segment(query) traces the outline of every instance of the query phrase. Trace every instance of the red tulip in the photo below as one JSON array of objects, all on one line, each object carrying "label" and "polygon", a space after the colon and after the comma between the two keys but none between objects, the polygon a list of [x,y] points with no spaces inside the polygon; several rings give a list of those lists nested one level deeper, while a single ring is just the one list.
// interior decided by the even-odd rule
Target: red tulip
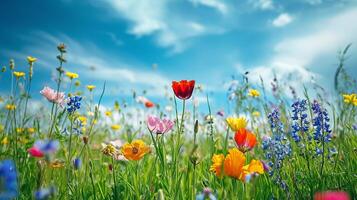
[{"label": "red tulip", "polygon": [[27,150],[30,155],[34,157],[39,157],[39,158],[44,156],[44,153],[39,149],[35,147],[32,147]]},{"label": "red tulip", "polygon": [[252,149],[256,144],[257,143],[256,136],[252,133],[244,128],[240,128],[235,134],[235,135],[234,139],[237,145],[239,150],[243,152],[246,152]]},{"label": "red tulip", "polygon": [[154,107],[155,104],[152,102],[151,101],[147,101],[146,103],[145,101],[145,107],[149,108]]},{"label": "red tulip", "polygon": [[194,89],[195,83],[195,81],[193,80],[190,81],[186,80],[182,80],[178,82],[176,81],[172,81],[172,88],[177,98],[184,100],[189,99],[192,95]]}]

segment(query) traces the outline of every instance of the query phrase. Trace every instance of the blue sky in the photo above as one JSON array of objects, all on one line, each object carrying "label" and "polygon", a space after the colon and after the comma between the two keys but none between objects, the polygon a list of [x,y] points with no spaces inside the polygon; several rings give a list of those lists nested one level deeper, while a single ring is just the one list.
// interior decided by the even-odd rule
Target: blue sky
[{"label": "blue sky", "polygon": [[[27,71],[25,58],[29,55],[39,58],[35,68],[35,79],[33,91],[38,91],[45,85],[55,86],[52,77],[58,65],[56,59],[56,45],[63,41],[68,47],[68,61],[65,65],[65,69],[79,73],[82,84],[94,84],[100,87],[106,79],[108,88],[105,99],[106,102],[129,97],[133,89],[137,91],[148,90],[148,97],[157,102],[165,95],[165,85],[170,85],[171,80],[194,79],[209,93],[216,108],[225,107],[226,89],[223,84],[229,81],[232,75],[236,76],[246,71],[250,71],[250,80],[257,83],[261,75],[269,84],[275,72],[279,79],[298,89],[314,80],[328,88],[332,87],[332,78],[336,68],[337,52],[349,43],[353,43],[346,68],[357,79],[357,0],[351,0],[231,0],[227,1],[211,0],[157,0],[153,1],[143,0],[90,0],[86,1],[64,0],[45,1],[41,0],[3,0],[0,9],[0,65],[8,65],[9,58],[14,58],[17,64],[17,69]],[[0,78],[0,92],[5,93],[10,83],[7,75]],[[291,81],[286,80],[292,73],[294,77]],[[91,65],[95,67],[95,71],[90,70]],[[204,94],[197,99],[204,100]]]}]

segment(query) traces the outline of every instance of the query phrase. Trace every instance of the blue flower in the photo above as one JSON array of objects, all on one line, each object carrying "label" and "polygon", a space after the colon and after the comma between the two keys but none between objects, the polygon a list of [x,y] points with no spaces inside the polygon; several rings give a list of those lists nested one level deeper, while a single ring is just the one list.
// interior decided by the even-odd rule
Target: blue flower
[{"label": "blue flower", "polygon": [[53,186],[51,186],[47,188],[42,188],[36,191],[34,194],[36,200],[44,200],[48,199],[55,194],[56,190],[57,189]]},{"label": "blue flower", "polygon": [[70,97],[67,103],[67,111],[71,114],[75,112],[76,110],[80,109],[81,104],[80,102],[82,99],[82,97],[78,96],[73,96],[75,97]]},{"label": "blue flower", "polygon": [[292,104],[292,109],[293,107],[292,114],[293,114],[292,119],[293,119],[292,126],[291,125],[292,130],[291,135],[295,142],[300,142],[303,135],[306,135],[309,129],[309,121],[307,121],[307,119],[308,115],[306,113],[307,109],[306,104],[307,106],[307,101],[305,100],[298,100]]},{"label": "blue flower", "polygon": [[11,160],[5,160],[1,162],[0,163],[0,200],[8,200],[16,198],[18,195],[18,191],[17,174],[14,162]]},{"label": "blue flower", "polygon": [[74,159],[73,163],[74,167],[76,170],[80,169],[80,168],[82,164],[82,162],[80,158],[78,157]]},{"label": "blue flower", "polygon": [[325,141],[323,142],[327,142],[331,140],[331,131],[329,123],[330,119],[329,117],[326,109],[322,108],[320,104],[315,100],[312,105],[312,109],[314,114],[313,122],[313,126],[315,127],[314,137],[313,137],[315,141],[320,142]]},{"label": "blue flower", "polygon": [[196,200],[203,200],[207,199],[212,200],[217,200],[217,199],[210,188],[204,188],[202,192],[197,195],[196,196]]}]

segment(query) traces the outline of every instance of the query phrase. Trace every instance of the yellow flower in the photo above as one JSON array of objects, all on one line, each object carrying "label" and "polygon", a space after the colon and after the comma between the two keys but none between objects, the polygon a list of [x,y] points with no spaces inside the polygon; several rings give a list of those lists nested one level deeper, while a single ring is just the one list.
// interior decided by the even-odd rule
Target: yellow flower
[{"label": "yellow flower", "polygon": [[245,157],[243,153],[236,148],[234,148],[229,150],[229,153],[224,161],[224,173],[228,176],[238,179],[240,179],[243,172],[242,168],[243,168],[245,161],[246,158]]},{"label": "yellow flower", "polygon": [[128,143],[124,145],[121,149],[122,154],[123,152],[124,157],[128,159],[129,160],[140,160],[146,153],[150,152],[150,147],[145,144],[142,140],[135,140],[131,142],[133,143]]},{"label": "yellow flower", "polygon": [[254,89],[250,89],[248,93],[248,96],[255,97],[253,98],[258,97],[260,96],[260,95],[259,91]]},{"label": "yellow flower", "polygon": [[7,104],[5,108],[10,111],[15,110],[16,109],[16,105],[12,104]]},{"label": "yellow flower", "polygon": [[257,118],[260,117],[260,112],[259,111],[255,111],[251,113],[253,114],[252,115]]},{"label": "yellow flower", "polygon": [[0,133],[4,131],[4,127],[1,123],[0,126]]},{"label": "yellow flower", "polygon": [[27,58],[28,63],[31,65],[38,60],[36,59],[38,58],[36,58],[29,56]]},{"label": "yellow flower", "polygon": [[87,89],[90,91],[91,91],[97,87],[93,85],[87,85]]},{"label": "yellow flower", "polygon": [[27,131],[29,134],[33,134],[35,132],[35,128],[29,127],[28,129],[27,127]]},{"label": "yellow flower", "polygon": [[346,104],[354,104],[352,105],[357,106],[357,94],[353,93],[351,94],[345,94],[343,95],[344,101]]},{"label": "yellow flower", "polygon": [[13,74],[17,79],[25,76],[25,73],[23,72],[14,71]]},{"label": "yellow flower", "polygon": [[6,137],[4,137],[1,142],[1,144],[6,145],[9,143],[8,138]]},{"label": "yellow flower", "polygon": [[65,162],[61,160],[55,159],[57,160],[55,160],[48,165],[52,168],[59,169],[57,168],[62,168],[64,166]]},{"label": "yellow flower", "polygon": [[105,114],[106,116],[111,117],[112,116],[112,112],[110,111],[106,111]]},{"label": "yellow flower", "polygon": [[78,116],[78,120],[82,123],[81,124],[85,126],[87,123],[87,118],[84,116]]},{"label": "yellow flower", "polygon": [[108,156],[112,156],[116,154],[117,154],[117,149],[111,144],[106,145],[102,150],[102,153]]},{"label": "yellow flower", "polygon": [[23,133],[24,129],[19,127],[17,129],[16,127],[16,132],[19,133]]},{"label": "yellow flower", "polygon": [[210,168],[210,171],[215,173],[217,175],[215,176],[221,177],[222,175],[221,170],[222,172],[223,164],[225,158],[223,154],[214,154],[212,158],[212,161],[213,163]]},{"label": "yellow flower", "polygon": [[80,76],[76,73],[68,72],[66,72],[66,76],[71,79],[71,80],[79,77]]},{"label": "yellow flower", "polygon": [[117,124],[113,124],[111,127],[112,130],[115,131],[119,130],[121,127],[121,126]]},{"label": "yellow flower", "polygon": [[239,118],[232,117],[228,117],[226,120],[226,121],[228,125],[232,130],[233,131],[237,131],[242,128],[245,128],[247,125],[247,121],[245,117],[237,117]]}]

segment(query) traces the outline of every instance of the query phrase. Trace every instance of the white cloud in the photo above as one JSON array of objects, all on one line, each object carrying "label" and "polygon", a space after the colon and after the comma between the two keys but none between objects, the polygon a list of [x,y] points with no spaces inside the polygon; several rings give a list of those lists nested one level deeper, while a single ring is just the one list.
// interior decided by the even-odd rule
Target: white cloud
[{"label": "white cloud", "polygon": [[[31,52],[32,55],[39,59],[36,67],[44,67],[54,70],[58,62],[55,57],[58,53],[56,50],[56,46],[62,42],[68,47],[68,52],[65,58],[69,61],[63,66],[70,71],[78,73],[82,79],[88,82],[105,80],[114,83],[109,85],[115,86],[113,91],[117,91],[118,85],[125,89],[128,94],[130,93],[130,89],[143,89],[141,88],[149,89],[159,96],[164,96],[163,87],[171,82],[164,76],[155,71],[141,70],[144,67],[139,64],[133,65],[122,62],[118,56],[114,59],[106,52],[104,52],[93,44],[94,43],[79,42],[65,35],[61,35],[57,37],[45,32],[36,32],[22,37],[23,40],[28,43],[20,52],[12,51],[3,51],[7,56],[19,59],[24,59],[28,55],[27,52]],[[94,67],[95,71],[91,70],[90,67]]]},{"label": "white cloud", "polygon": [[274,19],[272,23],[273,25],[273,26],[277,27],[281,27],[285,26],[289,24],[293,21],[293,17],[287,13],[283,13],[278,16],[278,17]]},{"label": "white cloud", "polygon": [[[271,82],[275,73],[278,79],[286,80],[293,75],[294,77],[294,81],[287,82],[297,88],[303,83],[307,83],[311,81],[312,77],[318,81],[321,73],[325,74],[322,76],[333,76],[334,68],[329,68],[329,64],[331,66],[335,65],[337,51],[341,49],[349,43],[357,43],[357,24],[352,20],[357,19],[357,9],[351,9],[336,15],[328,19],[314,21],[310,26],[306,26],[306,33],[301,35],[284,39],[277,44],[274,49],[274,55],[266,66],[259,66],[255,67],[250,70],[250,79],[257,83],[260,83],[259,76],[261,76],[266,81]],[[331,74],[327,74],[330,70]]]},{"label": "white cloud", "polygon": [[262,10],[273,10],[275,8],[273,0],[250,0],[249,2],[253,4],[254,7]]},{"label": "white cloud", "polygon": [[[140,0],[131,1],[113,0],[106,0],[107,4],[108,4],[117,11],[117,15],[121,16],[131,22],[131,26],[128,32],[139,37],[147,35],[154,35],[157,43],[161,46],[171,48],[172,52],[175,53],[181,52],[189,45],[190,39],[201,35],[208,34],[221,33],[222,29],[211,27],[207,27],[203,24],[186,17],[186,15],[182,15],[169,10],[169,1],[161,0],[154,1]],[[214,0],[198,0],[197,3],[216,8],[221,12],[227,12],[227,7],[218,1]]]},{"label": "white cloud", "polygon": [[189,0],[196,5],[203,5],[209,7],[211,7],[217,10],[221,13],[223,14],[227,14],[228,12],[228,8],[222,1],[218,0]]}]

